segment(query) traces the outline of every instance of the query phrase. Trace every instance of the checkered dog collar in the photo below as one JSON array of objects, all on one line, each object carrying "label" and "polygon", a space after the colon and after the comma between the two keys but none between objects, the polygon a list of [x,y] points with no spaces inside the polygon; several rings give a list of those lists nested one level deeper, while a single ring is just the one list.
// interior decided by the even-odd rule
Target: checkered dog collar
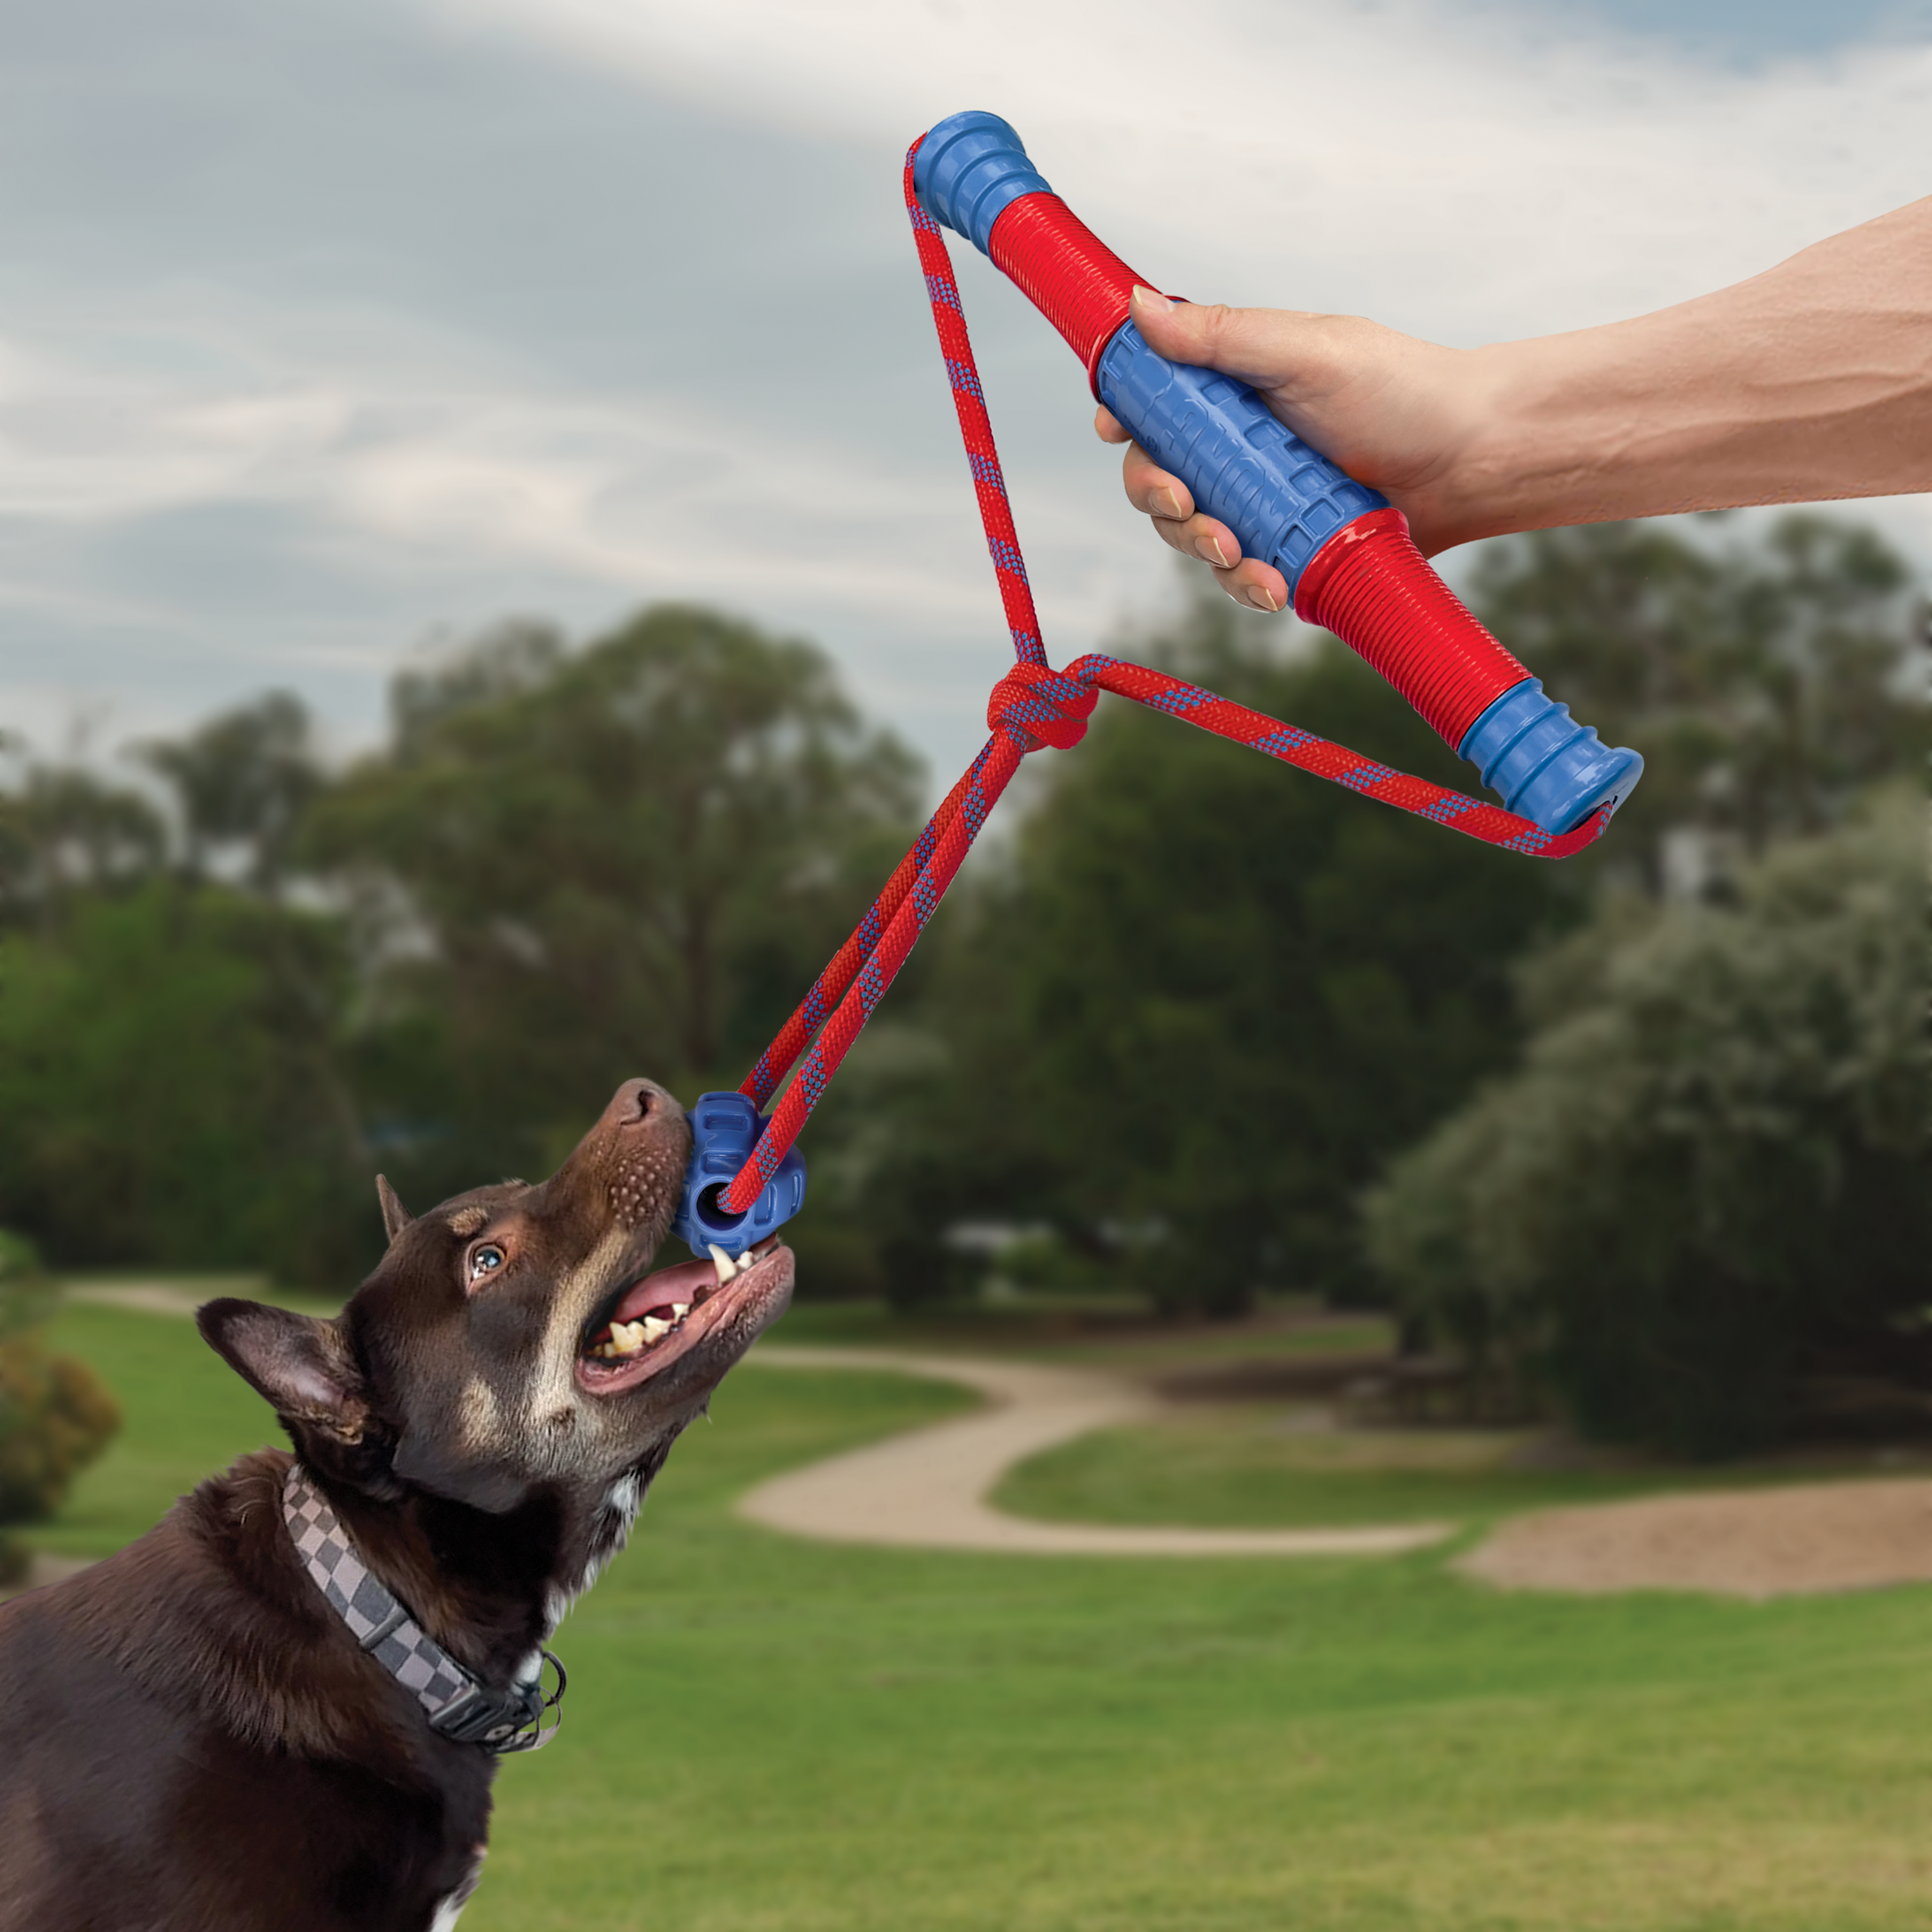
[{"label": "checkered dog collar", "polygon": [[557,1689],[546,1698],[539,1676],[501,1691],[490,1690],[426,1634],[399,1600],[363,1564],[332,1508],[298,1462],[290,1466],[282,1503],[287,1528],[308,1574],[362,1648],[415,1696],[436,1732],[454,1741],[476,1744],[496,1754],[541,1748],[556,1734],[561,1711],[544,1726],[545,1713],[557,1710],[566,1684],[563,1666],[548,1650],[542,1655],[556,1669]]}]

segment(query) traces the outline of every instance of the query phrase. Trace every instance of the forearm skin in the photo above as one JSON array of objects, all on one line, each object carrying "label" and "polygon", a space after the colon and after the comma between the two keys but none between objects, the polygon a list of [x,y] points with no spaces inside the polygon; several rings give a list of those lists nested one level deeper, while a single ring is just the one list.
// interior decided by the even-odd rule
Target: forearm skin
[{"label": "forearm skin", "polygon": [[1810,248],[1774,269],[1732,287],[1630,322],[1469,352],[1462,373],[1463,431],[1456,454],[1420,492],[1435,548],[1510,531],[1685,511],[1932,490],[1932,197]]}]

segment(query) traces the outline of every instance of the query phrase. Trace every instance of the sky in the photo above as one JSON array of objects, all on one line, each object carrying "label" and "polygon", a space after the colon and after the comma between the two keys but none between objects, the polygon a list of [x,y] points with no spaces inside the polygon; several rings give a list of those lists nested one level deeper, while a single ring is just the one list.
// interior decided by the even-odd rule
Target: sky
[{"label": "sky", "polygon": [[[1358,312],[1441,342],[1472,345],[1635,315],[1761,270],[1814,240],[1932,190],[1932,15],[1924,6],[1767,0],[1200,0],[1184,10],[1114,0],[0,0],[0,729],[98,754],[278,686],[300,692],[344,755],[379,739],[390,675],[508,615],[548,616],[582,638],[655,598],[701,598],[830,650],[861,703],[950,775],[982,736],[985,695],[1009,649],[900,200],[899,161],[914,135],[965,106],[1005,114],[1056,189],[1132,263],[1196,298]],[[1063,662],[1173,599],[1170,560],[1124,506],[1076,362],[1024,302],[964,244],[954,250],[1050,654]],[[1932,498],[1862,507],[1921,564],[1932,558]]]}]

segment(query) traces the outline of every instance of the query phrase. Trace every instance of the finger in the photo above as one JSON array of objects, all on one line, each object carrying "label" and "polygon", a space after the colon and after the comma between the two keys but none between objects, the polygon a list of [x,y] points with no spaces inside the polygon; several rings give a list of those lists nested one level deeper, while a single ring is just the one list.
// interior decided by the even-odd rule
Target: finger
[{"label": "finger", "polygon": [[1158,467],[1138,444],[1130,443],[1123,461],[1123,484],[1130,501],[1135,508],[1158,519],[1184,520],[1193,516],[1195,505],[1185,484]]},{"label": "finger", "polygon": [[1308,313],[1172,302],[1156,292],[1136,286],[1131,299],[1131,317],[1148,344],[1170,361],[1213,368],[1264,388],[1283,382],[1318,351],[1322,317]]},{"label": "finger", "polygon": [[1096,410],[1095,421],[1096,432],[1103,442],[1117,445],[1130,440],[1130,434],[1105,406],[1102,406]]},{"label": "finger", "polygon": [[1244,558],[1232,568],[1216,568],[1214,574],[1218,586],[1235,602],[1246,608],[1274,614],[1287,608],[1288,600],[1286,582],[1280,572],[1258,560]]},{"label": "finger", "polygon": [[1202,514],[1178,520],[1158,516],[1151,518],[1154,529],[1165,542],[1181,554],[1220,571],[1232,570],[1243,561],[1239,541],[1225,525]]}]

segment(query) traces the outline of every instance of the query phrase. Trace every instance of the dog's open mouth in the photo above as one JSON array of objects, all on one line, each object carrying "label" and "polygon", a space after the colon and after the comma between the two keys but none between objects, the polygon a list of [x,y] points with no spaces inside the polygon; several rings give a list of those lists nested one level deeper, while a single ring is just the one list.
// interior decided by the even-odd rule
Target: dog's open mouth
[{"label": "dog's open mouth", "polygon": [[658,1270],[622,1292],[607,1318],[592,1328],[580,1349],[577,1364],[578,1381],[590,1394],[616,1394],[655,1375],[741,1312],[753,1316],[752,1333],[770,1316],[748,1305],[774,1300],[790,1288],[790,1255],[775,1236],[733,1259],[714,1246],[711,1258]]}]

